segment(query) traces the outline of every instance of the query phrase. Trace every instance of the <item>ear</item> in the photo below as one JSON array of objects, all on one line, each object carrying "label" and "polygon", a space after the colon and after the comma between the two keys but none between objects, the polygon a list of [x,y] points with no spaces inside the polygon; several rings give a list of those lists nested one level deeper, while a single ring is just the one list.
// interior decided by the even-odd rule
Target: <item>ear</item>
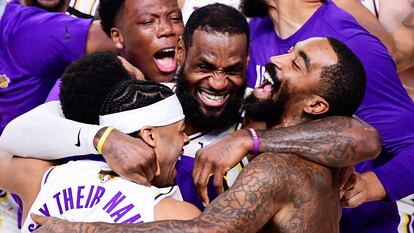
[{"label": "ear", "polygon": [[179,65],[182,66],[184,64],[186,51],[185,50],[184,42],[182,36],[180,36],[178,42],[176,46],[176,57]]},{"label": "ear", "polygon": [[118,28],[114,27],[112,27],[111,30],[111,37],[115,44],[115,47],[119,50],[123,49],[124,40],[122,35]]},{"label": "ear", "polygon": [[317,95],[312,95],[311,97],[305,100],[306,104],[305,108],[304,109],[305,112],[312,115],[320,115],[326,113],[328,110],[329,112],[329,103],[323,98]]},{"label": "ear", "polygon": [[154,148],[156,144],[155,141],[155,135],[154,137],[155,132],[155,128],[150,126],[146,126],[142,127],[139,133],[141,138],[142,138],[144,142],[145,142],[150,146]]}]

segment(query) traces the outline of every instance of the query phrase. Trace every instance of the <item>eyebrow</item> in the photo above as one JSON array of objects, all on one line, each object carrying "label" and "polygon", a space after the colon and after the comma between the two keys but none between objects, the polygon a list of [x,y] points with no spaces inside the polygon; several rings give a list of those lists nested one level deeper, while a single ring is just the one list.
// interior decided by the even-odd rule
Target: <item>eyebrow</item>
[{"label": "eyebrow", "polygon": [[307,71],[309,71],[310,61],[309,57],[307,55],[303,50],[299,50],[298,52],[299,56],[301,56],[303,59],[304,60]]}]

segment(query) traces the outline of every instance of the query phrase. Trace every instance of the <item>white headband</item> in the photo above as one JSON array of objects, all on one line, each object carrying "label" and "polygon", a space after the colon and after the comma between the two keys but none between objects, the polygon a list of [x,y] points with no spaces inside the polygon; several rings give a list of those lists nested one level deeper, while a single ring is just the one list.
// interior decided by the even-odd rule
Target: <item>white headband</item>
[{"label": "white headband", "polygon": [[133,132],[138,131],[145,125],[152,126],[164,126],[175,123],[185,118],[180,102],[175,94],[174,95],[153,104],[137,109],[130,110],[122,112],[99,116],[100,125],[105,126],[110,126],[115,128],[119,130],[124,133],[128,134]]}]

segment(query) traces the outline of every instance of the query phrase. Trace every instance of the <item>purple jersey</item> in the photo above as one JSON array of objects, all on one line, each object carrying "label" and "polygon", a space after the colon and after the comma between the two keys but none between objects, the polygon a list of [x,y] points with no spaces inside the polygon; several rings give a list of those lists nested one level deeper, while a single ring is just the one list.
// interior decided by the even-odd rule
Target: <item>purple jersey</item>
[{"label": "purple jersey", "polygon": [[68,64],[77,58],[84,54],[85,50],[88,32],[92,20],[87,20],[74,18],[63,13],[49,13],[41,9],[34,7],[25,7],[14,2],[8,4],[0,22],[0,135],[6,124],[14,118],[22,114],[44,102],[49,92]]},{"label": "purple jersey", "polygon": [[341,232],[365,232],[397,232],[399,218],[395,201],[414,192],[414,166],[414,106],[403,87],[396,72],[396,67],[385,46],[375,37],[370,34],[358,24],[354,18],[334,4],[331,0],[327,0],[299,30],[287,39],[282,39],[275,33],[273,23],[269,17],[253,19],[250,23],[251,35],[251,48],[250,59],[248,67],[249,87],[254,87],[263,80],[264,65],[268,63],[271,56],[285,54],[295,43],[311,37],[333,37],[343,42],[354,52],[364,65],[367,76],[367,86],[366,95],[362,104],[355,115],[372,125],[379,131],[383,146],[383,152],[376,160],[363,162],[357,165],[357,171],[362,172],[373,170],[380,180],[389,196],[388,200],[367,203],[355,209],[346,210],[343,214]]}]

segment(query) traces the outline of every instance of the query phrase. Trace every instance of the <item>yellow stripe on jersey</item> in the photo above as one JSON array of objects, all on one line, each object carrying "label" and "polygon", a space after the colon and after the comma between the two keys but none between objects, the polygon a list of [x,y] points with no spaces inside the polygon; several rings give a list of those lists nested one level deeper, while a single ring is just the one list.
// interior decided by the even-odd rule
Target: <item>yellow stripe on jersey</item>
[{"label": "yellow stripe on jersey", "polygon": [[158,189],[157,194],[156,194],[154,199],[157,200],[159,197],[170,194],[173,191],[174,187],[175,186],[170,186],[172,187],[166,188]]},{"label": "yellow stripe on jersey", "polygon": [[0,197],[0,202],[5,201],[9,199],[10,199],[9,192],[6,192],[6,195],[2,197]]},{"label": "yellow stripe on jersey", "polygon": [[90,1],[90,4],[88,8],[87,14],[91,14],[92,12],[93,6],[95,5],[96,1],[96,0],[92,1]]},{"label": "yellow stripe on jersey", "polygon": [[408,215],[409,214],[404,214],[403,219],[404,217],[404,221],[402,229],[403,229],[403,233],[408,233],[409,223],[410,223],[410,219]]}]

